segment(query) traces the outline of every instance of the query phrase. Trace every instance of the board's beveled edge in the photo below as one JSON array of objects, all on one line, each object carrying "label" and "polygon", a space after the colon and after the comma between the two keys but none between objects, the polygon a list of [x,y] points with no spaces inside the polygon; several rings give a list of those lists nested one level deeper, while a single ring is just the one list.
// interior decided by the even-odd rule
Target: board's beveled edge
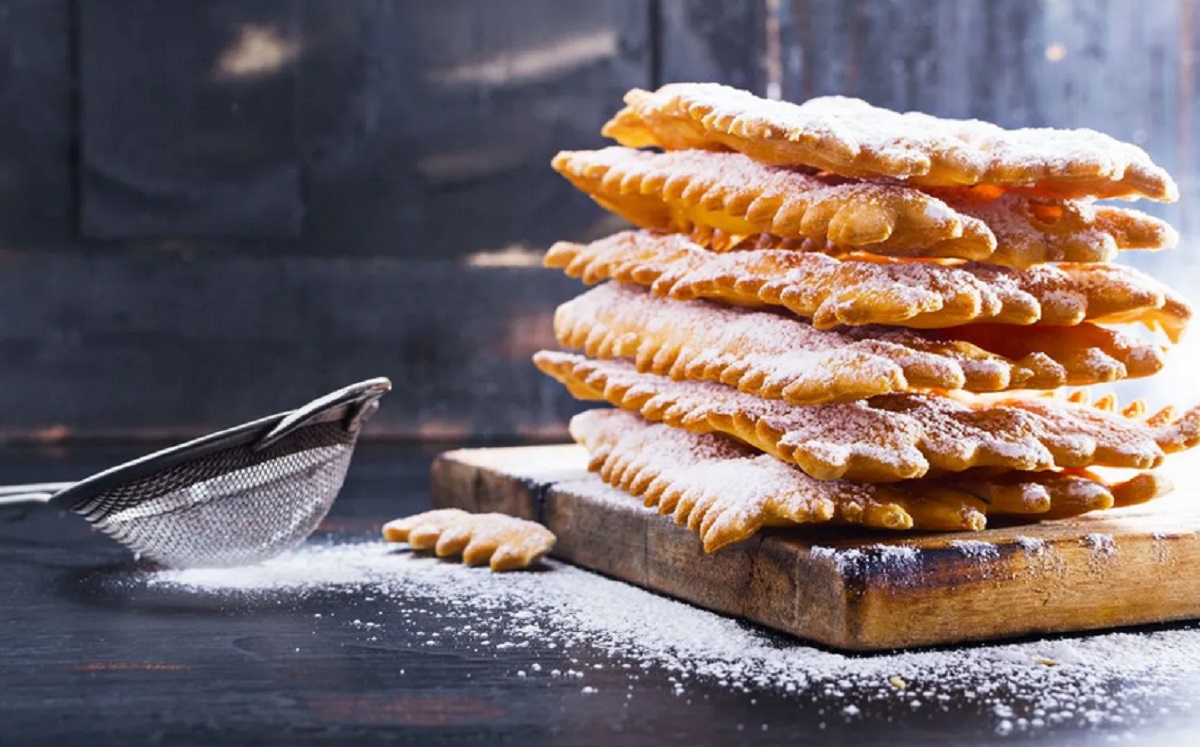
[{"label": "board's beveled edge", "polygon": [[[861,651],[929,646],[1042,633],[1081,631],[1200,617],[1200,574],[1167,573],[1164,557],[1149,557],[1157,552],[1190,564],[1200,563],[1200,514],[1183,513],[1158,517],[1165,525],[1148,534],[1154,515],[1125,514],[991,530],[987,534],[871,535],[826,533],[816,527],[810,537],[782,536],[775,531],[706,556],[696,535],[580,470],[580,450],[568,447],[513,447],[509,449],[461,450],[439,456],[432,477],[434,503],[473,511],[500,511],[544,521],[561,539],[553,554],[561,559],[716,611],[737,615],[828,646]],[[1117,553],[1127,546],[1140,560],[1129,567],[1144,568],[1152,561],[1165,588],[1150,589],[1161,605],[1170,601],[1158,614],[1148,614],[1146,604],[1105,604],[1112,580],[1105,575],[1104,538],[1115,542],[1107,531],[1135,527],[1141,532],[1122,534]],[[641,562],[622,567],[609,552],[613,537],[607,525],[614,514],[589,517],[575,510],[602,497],[628,524],[623,531],[642,541]],[[520,475],[520,456],[534,453],[544,461],[544,448],[558,449],[577,461],[559,472],[544,470],[538,478]],[[924,572],[912,578],[894,563],[872,562],[888,554],[894,562],[911,550],[912,559]],[[1059,616],[1089,614],[1089,620],[1047,621],[1047,608]],[[1055,564],[1088,571],[1059,579],[1054,573]],[[1126,577],[1122,582],[1142,590],[1145,577]],[[1049,559],[1036,567],[1029,565],[1038,552]],[[1037,547],[1025,533],[1047,537]],[[587,532],[580,532],[580,521],[594,526]]]},{"label": "board's beveled edge", "polygon": [[[971,564],[962,563],[961,535],[928,537],[934,546],[916,548],[912,567],[920,570],[920,576],[906,578],[902,569],[869,563],[845,570],[849,628],[843,647],[853,650],[903,649],[1034,635],[1092,631],[1200,618],[1200,582],[1194,576],[1171,571],[1176,563],[1200,564],[1200,534],[1186,531],[1145,534],[1058,536],[1033,549],[1012,541],[992,543],[996,554]],[[953,631],[924,624],[930,619],[954,620],[961,625]],[[1112,551],[1092,541],[1102,536],[1112,540]],[[864,547],[868,552],[890,545]],[[948,608],[959,615],[944,614]],[[1144,571],[1156,569],[1151,577]]]}]

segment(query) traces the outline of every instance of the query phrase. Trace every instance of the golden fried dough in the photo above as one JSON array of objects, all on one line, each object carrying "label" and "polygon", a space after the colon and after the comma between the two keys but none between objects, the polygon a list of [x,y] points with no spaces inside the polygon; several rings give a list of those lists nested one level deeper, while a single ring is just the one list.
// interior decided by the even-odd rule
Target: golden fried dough
[{"label": "golden fried dough", "polygon": [[926,479],[886,485],[816,480],[799,470],[728,437],[717,434],[699,434],[647,422],[634,414],[616,410],[592,410],[576,416],[571,422],[571,435],[591,453],[590,469],[608,483],[642,499],[646,505],[699,533],[707,553],[749,538],[763,527],[782,527],[833,521],[892,530],[982,530],[988,515],[1071,515],[1114,505],[1117,494],[1143,502],[1168,491],[1169,484],[1148,472],[1109,486],[1092,473],[1015,473],[999,476],[960,476],[944,479]]},{"label": "golden fried dough", "polygon": [[1178,242],[1178,233],[1165,222],[1140,211],[1073,200],[1047,200],[1016,195],[988,187],[934,191],[957,212],[982,220],[991,229],[997,240],[997,249],[987,261],[1019,268],[1047,262],[1106,262],[1114,259],[1121,250],[1156,250],[1174,247]]},{"label": "golden fried dough", "polygon": [[[972,344],[991,353],[1016,361],[1018,366],[1034,372],[1031,377],[1008,388],[1054,389],[1064,385],[1079,386],[1150,376],[1160,371],[1166,362],[1163,347],[1111,328],[1083,323],[1067,327],[1036,325],[1021,328],[1016,335],[1010,325],[976,324],[945,330],[932,330],[927,333],[936,339],[945,336],[965,344]],[[866,331],[876,327],[853,328]],[[962,387],[971,391],[985,390]]]},{"label": "golden fried dough", "polygon": [[461,555],[464,563],[470,565],[489,563],[492,571],[499,572],[527,568],[535,563],[551,550],[555,542],[555,535],[538,523],[497,513],[473,514],[457,509],[438,509],[386,523],[383,529],[383,537],[389,542],[406,542],[415,550],[433,550],[439,556]]},{"label": "golden fried dough", "polygon": [[1098,466],[1143,469],[1159,466],[1165,454],[1190,448],[1200,441],[1200,405],[1180,417],[1171,412],[1157,414],[1143,422],[1101,409],[1050,397],[978,399],[931,394],[888,394],[857,402],[799,406],[761,398],[712,382],[677,381],[639,372],[626,361],[594,361],[577,355],[542,351],[533,358],[539,369],[563,383],[576,398],[607,401],[651,420],[699,433],[718,432],[729,435],[793,464],[819,480],[845,479],[866,482],[890,482],[985,467],[1001,470],[1037,471]]},{"label": "golden fried dough", "polygon": [[857,178],[892,177],[923,188],[989,184],[1046,196],[1146,198],[1170,202],[1178,198],[1178,186],[1142,149],[1091,130],[1026,129],[1008,130],[982,121],[943,119],[920,113],[902,114],[869,105],[861,100],[834,96],[815,98],[800,104],[766,100],[744,91],[709,83],[668,84],[653,92],[634,89],[625,96],[627,106],[603,127],[603,134],[631,147],[656,146],[671,150],[696,148],[739,151],[765,164],[812,167]]},{"label": "golden fried dough", "polygon": [[1179,236],[1164,222],[1138,211],[1069,201],[1034,200],[988,188],[944,190],[932,195],[895,184],[858,182],[761,165],[740,154],[699,151],[652,152],[613,147],[597,151],[562,152],[552,161],[555,168],[600,204],[644,228],[693,234],[716,250],[732,249],[748,237],[762,237],[782,248],[833,252],[858,249],[888,256],[961,258],[1023,268],[1047,261],[1095,262],[1111,260],[1120,249],[1158,249],[1175,244]]},{"label": "golden fried dough", "polygon": [[[638,370],[674,378],[721,382],[757,396],[802,405],[854,400],[913,389],[962,389],[979,392],[1080,385],[1151,374],[1162,366],[1162,353],[1157,347],[1113,331],[1088,325],[1069,328],[1032,328],[1038,332],[1025,338],[992,326],[922,331],[875,327],[817,330],[803,320],[776,313],[724,307],[702,301],[675,301],[657,297],[636,286],[607,283],[558,307],[554,325],[559,342],[596,358],[633,358]],[[1002,347],[1002,356],[987,351]],[[972,335],[985,345],[971,344]]]},{"label": "golden fried dough", "polygon": [[883,324],[919,328],[937,328],[984,322],[1019,325],[1042,324],[1068,327],[1086,321],[1105,323],[1142,323],[1176,341],[1192,315],[1188,303],[1163,284],[1130,267],[1108,264],[1072,264],[1036,266],[1024,271],[982,264],[868,260],[861,257],[835,258],[819,254],[763,249],[716,254],[681,235],[627,230],[585,245],[559,241],[546,255],[544,263],[590,283],[608,279],[648,286],[657,294],[683,300],[700,298],[747,306],[779,306],[810,319],[819,330],[841,325]]},{"label": "golden fried dough", "polygon": [[892,256],[989,258],[996,249],[996,238],[983,222],[957,213],[942,201],[922,191],[897,185],[856,182],[764,166],[740,154],[687,151],[660,153],[613,147],[597,151],[560,152],[552,161],[554,168],[607,209],[644,228],[666,231],[718,230],[737,237],[767,233],[786,239],[803,239]]}]

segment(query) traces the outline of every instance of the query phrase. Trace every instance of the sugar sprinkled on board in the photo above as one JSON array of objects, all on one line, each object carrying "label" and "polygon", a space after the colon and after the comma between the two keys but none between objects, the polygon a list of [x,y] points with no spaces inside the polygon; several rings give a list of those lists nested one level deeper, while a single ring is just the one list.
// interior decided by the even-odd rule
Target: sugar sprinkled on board
[{"label": "sugar sprinkled on board", "polygon": [[1111,535],[1100,533],[1089,533],[1082,538],[1081,542],[1090,549],[1088,561],[1089,567],[1095,572],[1099,572],[1115,557],[1117,550],[1115,540]]},{"label": "sugar sprinkled on board", "polygon": [[974,562],[974,570],[977,577],[986,578],[991,575],[991,570],[988,562],[998,558],[1000,550],[997,546],[988,542],[977,540],[951,540],[949,544],[965,557]]},{"label": "sugar sprinkled on board", "polygon": [[1193,627],[869,656],[839,655],[551,560],[549,573],[498,574],[397,551],[378,543],[333,546],[309,546],[257,567],[233,569],[170,571],[136,574],[117,583],[178,592],[243,596],[315,593],[332,588],[376,598],[391,611],[369,635],[385,638],[391,629],[434,607],[454,610],[458,617],[444,620],[440,637],[427,639],[426,646],[452,648],[472,645],[477,653],[501,656],[509,647],[572,656],[550,672],[548,664],[521,664],[527,676],[566,677],[586,682],[586,666],[572,660],[586,653],[607,657],[633,677],[651,670],[666,672],[681,698],[695,680],[747,693],[772,692],[782,697],[831,699],[843,719],[857,718],[870,702],[891,701],[912,709],[974,709],[999,732],[1031,730],[1058,725],[1126,728],[1145,722],[1149,715],[1190,709],[1200,693],[1192,684],[1200,674],[1200,629]]},{"label": "sugar sprinkled on board", "polygon": [[1045,550],[1045,543],[1042,539],[1023,535],[1019,535],[1013,540],[1028,553],[1034,555],[1039,555]]},{"label": "sugar sprinkled on board", "polygon": [[1116,553],[1116,546],[1114,538],[1111,535],[1099,533],[1089,533],[1083,537],[1083,541],[1092,551],[1095,555],[1107,557]]},{"label": "sugar sprinkled on board", "polygon": [[997,546],[991,543],[977,540],[952,540],[948,543],[966,557],[977,560],[986,560],[996,558],[999,554],[999,550]]},{"label": "sugar sprinkled on board", "polygon": [[841,574],[865,575],[873,571],[893,583],[916,575],[919,569],[917,548],[895,545],[877,544],[861,548],[839,549],[821,546],[813,546],[810,551],[813,557],[827,559],[833,562]]}]

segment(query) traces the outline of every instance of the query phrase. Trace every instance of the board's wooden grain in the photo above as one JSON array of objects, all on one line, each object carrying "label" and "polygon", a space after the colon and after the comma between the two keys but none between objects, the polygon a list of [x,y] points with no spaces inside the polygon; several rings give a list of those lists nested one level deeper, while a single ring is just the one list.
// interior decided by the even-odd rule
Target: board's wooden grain
[{"label": "board's wooden grain", "polygon": [[769,532],[707,556],[697,536],[587,473],[585,452],[576,445],[462,450],[445,453],[433,465],[432,488],[435,505],[479,512],[496,511],[540,521],[557,534],[556,557],[719,612],[736,615],[833,647],[856,650],[915,647],[1034,634],[1089,630],[1200,617],[1200,576],[1187,570],[1200,561],[1200,516],[1187,489],[1156,503],[1069,520],[993,528],[980,533],[898,535],[825,527]]}]

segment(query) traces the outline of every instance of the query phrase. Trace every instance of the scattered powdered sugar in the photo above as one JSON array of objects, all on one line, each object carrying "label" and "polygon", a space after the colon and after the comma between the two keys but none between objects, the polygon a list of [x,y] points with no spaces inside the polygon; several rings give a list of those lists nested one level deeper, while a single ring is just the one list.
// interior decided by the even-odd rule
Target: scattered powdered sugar
[{"label": "scattered powdered sugar", "polygon": [[890,313],[903,311],[911,320],[936,319],[944,324],[996,320],[1020,325],[1041,321],[1050,325],[1071,325],[1098,313],[1090,304],[1102,302],[1104,315],[1127,315],[1128,321],[1159,316],[1152,311],[1165,304],[1164,286],[1132,268],[1096,263],[1073,265],[1042,264],[1022,270],[973,262],[953,264],[836,258],[813,252],[766,248],[718,253],[707,251],[685,235],[624,231],[584,245],[560,243],[547,255],[547,261],[573,275],[652,285],[655,293],[679,299],[707,298],[726,301],[756,302],[785,307],[800,316],[814,319],[818,327],[890,321],[879,314],[876,299],[886,296]]},{"label": "scattered powdered sugar", "polygon": [[1116,546],[1114,538],[1111,535],[1099,533],[1089,533],[1081,539],[1092,551],[1096,555],[1106,557],[1116,554]]},{"label": "scattered powdered sugar", "polygon": [[979,578],[989,578],[992,573],[992,566],[990,562],[999,558],[1000,554],[999,547],[991,543],[979,540],[952,540],[947,544],[973,562],[971,570]]},{"label": "scattered powdered sugar", "polygon": [[1045,550],[1045,543],[1042,539],[1021,535],[1013,540],[1028,553],[1035,555],[1040,555]]},{"label": "scattered powdered sugar", "polygon": [[976,540],[952,540],[948,543],[960,552],[966,557],[977,560],[985,560],[997,558],[999,555],[999,548],[995,545],[988,542]]},{"label": "scattered powdered sugar", "polygon": [[854,548],[843,550],[821,546],[813,546],[810,551],[812,557],[828,559],[833,562],[841,574],[862,576],[873,571],[892,583],[918,574],[918,550],[912,547],[878,544],[861,548]]},{"label": "scattered powdered sugar", "polygon": [[[857,719],[869,704],[887,701],[911,709],[966,709],[1000,733],[1065,725],[1127,729],[1191,708],[1198,693],[1192,683],[1200,673],[1200,630],[1193,627],[869,656],[840,655],[550,560],[548,573],[497,574],[396,551],[380,543],[333,546],[308,546],[260,566],[234,569],[169,571],[136,575],[118,583],[156,590],[242,596],[313,593],[332,588],[352,592],[386,606],[375,623],[349,622],[353,633],[375,640],[401,634],[413,614],[430,609],[451,610],[440,635],[427,633],[428,623],[408,636],[419,636],[431,650],[469,648],[477,654],[499,656],[508,650],[571,652],[609,659],[613,663],[577,664],[563,672],[552,660],[520,666],[526,677],[573,677],[589,693],[588,671],[600,668],[663,672],[679,696],[697,681],[749,693],[770,692],[782,697],[823,698],[846,720]],[[903,550],[874,554],[878,562],[904,563]],[[847,552],[843,562],[855,562]]]}]

